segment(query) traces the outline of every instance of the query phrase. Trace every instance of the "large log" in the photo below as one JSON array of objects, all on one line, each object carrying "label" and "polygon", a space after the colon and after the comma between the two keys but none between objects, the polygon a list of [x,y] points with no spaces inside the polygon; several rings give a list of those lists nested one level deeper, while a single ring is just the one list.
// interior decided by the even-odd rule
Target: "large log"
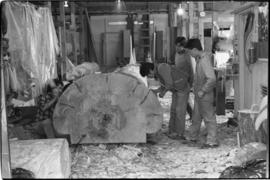
[{"label": "large log", "polygon": [[69,178],[71,171],[71,157],[69,149],[68,142],[64,139],[57,138],[59,139],[47,139],[29,140],[25,140],[11,141],[10,143],[11,165],[12,169],[18,168],[22,168],[30,171],[34,173],[35,178]]},{"label": "large log", "polygon": [[63,134],[70,135],[71,142],[72,144],[79,143],[135,143],[146,142],[146,133],[153,133],[157,131],[161,128],[163,117],[162,108],[156,96],[140,81],[132,75],[121,72],[113,72],[115,73],[101,74],[94,74],[86,76],[76,81],[68,87],[59,99],[54,112],[53,119],[53,123],[56,130],[59,134]]}]

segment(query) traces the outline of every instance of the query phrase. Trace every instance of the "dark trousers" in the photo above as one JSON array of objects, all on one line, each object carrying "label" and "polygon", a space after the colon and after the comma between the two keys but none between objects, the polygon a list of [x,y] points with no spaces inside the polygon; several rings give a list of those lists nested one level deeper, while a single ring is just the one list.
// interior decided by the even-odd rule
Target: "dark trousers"
[{"label": "dark trousers", "polygon": [[190,118],[191,120],[192,118],[192,111],[193,111],[190,104],[188,102],[187,107],[187,113],[189,114]]}]

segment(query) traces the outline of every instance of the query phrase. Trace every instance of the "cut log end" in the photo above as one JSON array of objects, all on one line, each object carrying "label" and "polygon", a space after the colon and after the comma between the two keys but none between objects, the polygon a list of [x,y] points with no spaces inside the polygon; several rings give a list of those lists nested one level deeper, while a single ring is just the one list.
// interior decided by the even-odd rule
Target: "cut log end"
[{"label": "cut log end", "polygon": [[119,73],[109,73],[107,74],[99,74],[89,75],[82,78],[73,83],[62,95],[59,99],[54,112],[53,120],[56,131],[60,134],[70,134],[71,139],[71,143],[133,143],[146,142],[146,133],[153,133],[160,130],[163,118],[161,106],[156,96],[146,87],[135,78]]}]

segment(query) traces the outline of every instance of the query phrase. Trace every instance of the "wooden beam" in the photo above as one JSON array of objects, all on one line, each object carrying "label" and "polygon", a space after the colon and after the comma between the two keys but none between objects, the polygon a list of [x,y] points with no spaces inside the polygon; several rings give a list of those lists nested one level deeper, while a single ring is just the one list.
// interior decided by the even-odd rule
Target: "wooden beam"
[{"label": "wooden beam", "polygon": [[52,5],[51,7],[51,1],[48,1],[47,4],[48,8],[51,10]]},{"label": "wooden beam", "polygon": [[71,1],[70,3],[71,9],[71,23],[70,28],[72,31],[72,47],[74,60],[74,64],[76,65],[78,64],[77,59],[77,53],[76,38],[76,31],[77,27],[76,29],[75,14],[75,3]]},{"label": "wooden beam", "polygon": [[60,13],[60,19],[62,27],[61,28],[61,76],[64,80],[64,74],[66,71],[66,29],[65,16],[65,12],[64,1],[60,1],[59,3]]},{"label": "wooden beam", "polygon": [[194,4],[193,2],[189,2],[189,38],[192,38],[194,34]]},{"label": "wooden beam", "polygon": [[81,59],[79,60],[79,63],[81,63],[81,60],[82,59],[85,59],[84,48],[84,42],[83,44],[84,40],[84,28],[83,15],[83,11],[81,7],[79,7],[80,13],[79,17],[80,21],[80,31],[79,35],[80,43],[80,56]]},{"label": "wooden beam", "polygon": [[248,2],[242,5],[237,6],[239,7],[233,8],[234,9],[230,12],[233,14],[242,14],[247,12],[248,10],[249,12],[249,9],[257,5],[259,5],[260,2]]},{"label": "wooden beam", "polygon": [[76,23],[75,22],[75,3],[71,1],[69,4],[70,4],[71,10],[70,14],[71,16],[71,22],[70,29],[74,30],[75,28]]},{"label": "wooden beam", "polygon": [[[202,18],[204,17],[199,17],[199,23],[198,21],[199,25],[199,38],[203,47],[204,50],[204,27]],[[198,8],[199,12],[200,12],[204,11],[204,7],[203,3],[205,2],[198,2]]]},{"label": "wooden beam", "polygon": [[245,74],[244,71],[245,67],[244,58],[244,43],[243,45],[244,39],[244,34],[243,36],[244,28],[244,23],[242,20],[240,15],[237,17],[238,21],[237,27],[238,42],[238,46],[239,64],[239,101],[240,99],[239,109],[244,109],[245,107],[245,98],[244,100],[245,94],[245,85],[244,81],[245,77],[244,78]]},{"label": "wooden beam", "polygon": [[[5,90],[4,75],[3,56],[3,46],[1,46],[1,58],[0,62],[1,74],[1,115],[0,123],[1,135],[0,158],[1,156],[0,170],[2,173],[1,178],[11,178],[10,156],[10,152],[8,134],[7,124],[6,105]],[[1,43],[3,38],[2,35],[2,31],[1,33]]]},{"label": "wooden beam", "polygon": [[86,16],[89,29],[88,27],[89,30],[90,38],[91,41],[90,44],[92,47],[92,51],[94,60],[91,60],[96,62],[99,64],[100,64],[99,60],[97,56],[96,51],[94,40],[94,38],[92,33],[90,20],[88,12],[86,8],[84,9]]},{"label": "wooden beam", "polygon": [[[149,11],[145,10],[137,9],[131,10],[127,10],[119,12],[110,10],[104,10],[89,8],[87,8],[88,12],[88,14],[93,15],[109,15],[114,14],[119,15],[136,14],[140,14],[149,12],[150,13],[168,13],[168,9],[166,8],[157,10],[151,9]],[[57,16],[61,14],[60,13],[58,9],[52,12],[53,16]],[[79,10],[76,10],[75,15],[79,15],[80,14]],[[66,10],[65,15],[69,15],[70,13],[71,12],[67,11]]]}]

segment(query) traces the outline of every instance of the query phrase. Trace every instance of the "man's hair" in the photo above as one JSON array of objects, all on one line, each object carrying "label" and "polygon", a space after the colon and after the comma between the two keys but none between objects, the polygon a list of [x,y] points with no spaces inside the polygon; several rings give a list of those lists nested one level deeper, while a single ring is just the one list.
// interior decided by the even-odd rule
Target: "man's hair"
[{"label": "man's hair", "polygon": [[154,64],[149,62],[142,62],[140,66],[140,72],[141,76],[143,76],[144,77],[149,75],[150,74],[150,70],[154,70]]},{"label": "man's hair", "polygon": [[[60,86],[63,86],[63,82],[58,78],[56,78],[54,79],[51,80],[55,83],[56,86],[62,85]],[[51,93],[53,89],[54,88],[50,86],[52,85],[48,84],[46,86],[46,91],[47,93]]]},{"label": "man's hair", "polygon": [[186,44],[185,48],[190,49],[196,48],[198,50],[202,51],[203,50],[200,40],[197,38],[193,38],[195,39],[189,39],[187,43]]},{"label": "man's hair", "polygon": [[185,46],[186,44],[186,38],[182,36],[178,37],[175,39],[175,45],[179,43],[180,43],[180,46]]}]

